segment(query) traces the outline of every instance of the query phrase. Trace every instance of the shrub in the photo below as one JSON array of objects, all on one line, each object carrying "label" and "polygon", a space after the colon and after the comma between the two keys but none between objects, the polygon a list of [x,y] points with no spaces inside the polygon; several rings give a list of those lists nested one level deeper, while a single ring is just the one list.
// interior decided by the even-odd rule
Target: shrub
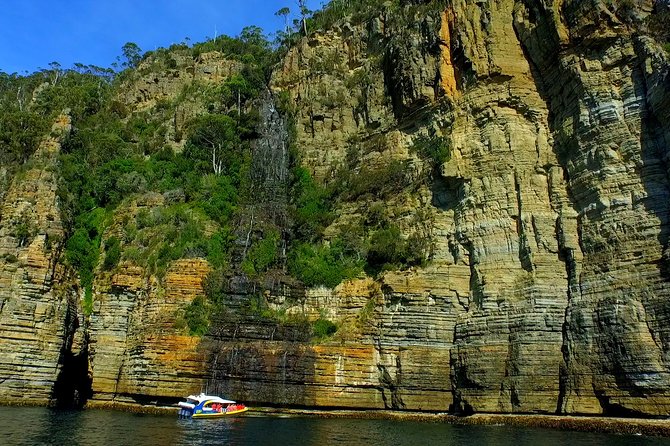
[{"label": "shrub", "polygon": [[35,235],[35,231],[28,219],[24,217],[14,226],[12,235],[16,238],[18,247],[22,247],[27,245],[30,239]]},{"label": "shrub", "polygon": [[356,324],[359,329],[363,329],[374,316],[376,304],[376,298],[371,296],[362,309],[358,312]]},{"label": "shrub", "polygon": [[367,211],[365,215],[365,222],[366,227],[373,228],[381,228],[387,226],[388,222],[387,210],[385,203],[381,202],[375,202],[367,208]]},{"label": "shrub", "polygon": [[4,260],[8,263],[16,263],[18,262],[18,258],[13,254],[7,253],[2,256],[0,256],[0,258],[4,258]]},{"label": "shrub", "polygon": [[326,227],[332,222],[333,218],[330,208],[330,197],[328,191],[323,187],[316,183],[307,169],[300,167],[296,167],[293,171],[293,196],[297,197],[295,204],[295,209],[294,216],[296,237],[303,240],[314,240],[318,238]]},{"label": "shrub", "polygon": [[203,209],[208,216],[215,221],[224,224],[230,219],[236,209],[236,205],[238,200],[238,190],[231,182],[230,176],[222,176],[208,175],[203,177],[199,201],[201,201]]},{"label": "shrub", "polygon": [[307,286],[320,286],[335,287],[344,280],[355,278],[363,272],[363,261],[355,259],[345,253],[341,243],[335,241],[328,245],[314,245],[307,243],[298,244],[293,247],[289,255],[289,271]]},{"label": "shrub", "polygon": [[222,306],[226,297],[226,277],[223,269],[219,268],[211,271],[204,280],[203,287],[207,299],[214,305],[219,307]]},{"label": "shrub", "polygon": [[223,268],[227,266],[229,262],[229,251],[235,239],[235,238],[229,228],[225,227],[210,237],[208,241],[207,256],[206,256],[209,263],[215,268]]},{"label": "shrub", "polygon": [[110,237],[106,243],[106,249],[105,258],[103,264],[103,269],[110,270],[117,266],[121,256],[120,241],[115,237]]},{"label": "shrub", "polygon": [[365,196],[376,199],[384,199],[402,190],[409,185],[410,181],[407,162],[398,160],[393,160],[389,162],[381,165],[371,166],[366,165],[361,168],[359,172],[352,171],[346,168],[339,170],[335,184],[335,191],[340,197],[350,200],[355,200]]},{"label": "shrub", "polygon": [[9,165],[13,162],[24,162],[33,154],[48,128],[49,123],[45,117],[30,111],[14,110],[4,106],[5,110],[0,113],[0,145],[3,149],[0,153],[0,163],[4,165]]},{"label": "shrub", "polygon": [[386,265],[398,265],[405,259],[406,253],[406,248],[405,243],[401,236],[400,231],[397,227],[394,226],[376,231],[371,237],[367,257],[368,264],[374,268],[384,267]]},{"label": "shrub", "polygon": [[323,340],[330,337],[336,333],[338,328],[333,322],[327,319],[321,317],[312,324],[312,329],[313,335],[316,340]]},{"label": "shrub", "polygon": [[91,287],[93,282],[93,272],[98,262],[101,237],[104,227],[106,217],[106,213],[104,209],[97,208],[90,212],[79,217],[75,223],[76,228],[73,234],[68,240],[66,244],[65,256],[68,263],[78,271],[82,287],[86,289]]},{"label": "shrub", "polygon": [[189,333],[193,336],[202,336],[207,333],[210,323],[209,317],[210,315],[210,304],[204,296],[197,296],[185,310],[184,317],[189,328]]},{"label": "shrub", "polygon": [[275,262],[277,258],[277,251],[280,240],[280,235],[275,229],[265,234],[265,238],[255,243],[248,252],[246,257],[241,266],[243,271],[250,277],[255,277],[260,273],[267,271]]},{"label": "shrub", "polygon": [[416,232],[406,239],[403,238],[399,229],[395,226],[391,226],[386,228],[378,230],[371,235],[367,255],[367,262],[369,270],[374,273],[384,269],[399,268],[423,264],[426,259],[426,254],[430,248],[430,240]]},{"label": "shrub", "polygon": [[89,315],[92,314],[93,310],[93,298],[92,287],[93,286],[89,285],[85,287],[84,292],[83,311],[85,315]]},{"label": "shrub", "polygon": [[412,149],[418,153],[423,158],[429,161],[433,167],[439,167],[451,158],[451,148],[449,140],[444,137],[432,136],[434,137],[419,137],[414,143]]}]

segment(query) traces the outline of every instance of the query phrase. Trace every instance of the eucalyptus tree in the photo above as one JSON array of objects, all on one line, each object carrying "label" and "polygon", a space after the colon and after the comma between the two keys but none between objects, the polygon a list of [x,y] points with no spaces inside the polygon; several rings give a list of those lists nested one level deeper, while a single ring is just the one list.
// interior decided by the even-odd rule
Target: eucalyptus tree
[{"label": "eucalyptus tree", "polygon": [[305,35],[309,34],[308,33],[307,24],[307,18],[312,12],[307,6],[307,0],[297,0],[301,18],[302,30]]},{"label": "eucalyptus tree", "polygon": [[284,7],[280,9],[275,13],[275,16],[279,17],[283,17],[285,22],[285,31],[288,36],[289,30],[289,16],[291,11],[288,7]]}]

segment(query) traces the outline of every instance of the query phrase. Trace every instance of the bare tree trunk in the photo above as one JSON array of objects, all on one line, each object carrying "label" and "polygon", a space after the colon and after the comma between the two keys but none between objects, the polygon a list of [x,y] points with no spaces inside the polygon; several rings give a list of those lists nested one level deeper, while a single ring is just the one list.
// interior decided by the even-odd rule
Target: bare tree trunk
[{"label": "bare tree trunk", "polygon": [[220,147],[214,146],[212,148],[212,160],[213,168],[215,175],[219,175],[222,173],[223,167],[223,161],[219,159],[218,161],[216,156],[217,150],[221,148]]},{"label": "bare tree trunk", "polygon": [[245,246],[243,253],[243,258],[241,259],[245,260],[246,259],[246,255],[249,247],[251,234],[253,230],[254,218],[254,208],[252,207],[251,219],[250,223],[250,227],[246,237]]},{"label": "bare tree trunk", "polygon": [[19,110],[22,111],[23,111],[23,101],[21,98],[22,86],[19,86],[17,93],[17,101],[19,106]]}]

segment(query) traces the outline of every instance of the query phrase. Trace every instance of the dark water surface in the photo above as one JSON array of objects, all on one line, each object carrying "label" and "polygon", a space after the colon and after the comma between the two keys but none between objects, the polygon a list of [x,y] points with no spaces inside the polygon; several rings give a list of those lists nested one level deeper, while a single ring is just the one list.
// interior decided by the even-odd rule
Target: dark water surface
[{"label": "dark water surface", "polygon": [[289,445],[298,446],[357,445],[393,446],[406,445],[442,445],[446,446],[465,445],[519,446],[560,445],[580,446],[593,445],[634,446],[655,445],[670,445],[670,439],[570,432],[500,426],[456,426],[440,423],[380,420],[258,417],[249,416],[214,420],[180,420],[176,416],[140,415],[121,412],[96,410],[82,411],[56,411],[43,408],[16,408],[0,407],[0,445],[222,445]]}]

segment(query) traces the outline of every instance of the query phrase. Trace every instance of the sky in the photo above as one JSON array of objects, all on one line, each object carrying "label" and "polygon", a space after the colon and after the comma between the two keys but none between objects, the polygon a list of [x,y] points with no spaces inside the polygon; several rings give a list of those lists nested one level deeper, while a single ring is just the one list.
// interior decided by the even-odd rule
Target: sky
[{"label": "sky", "polygon": [[[134,42],[144,51],[153,50],[190,39],[190,44],[223,34],[237,36],[242,28],[249,25],[261,26],[268,34],[284,26],[283,18],[275,17],[275,12],[284,7],[288,7],[294,12],[298,12],[297,0],[2,0],[2,12],[0,16],[0,71],[23,74],[45,68],[52,62],[58,62],[64,68],[71,67],[75,62],[108,67],[121,55],[121,47],[128,42]],[[318,9],[324,0],[308,0],[308,6],[312,9]]]}]

